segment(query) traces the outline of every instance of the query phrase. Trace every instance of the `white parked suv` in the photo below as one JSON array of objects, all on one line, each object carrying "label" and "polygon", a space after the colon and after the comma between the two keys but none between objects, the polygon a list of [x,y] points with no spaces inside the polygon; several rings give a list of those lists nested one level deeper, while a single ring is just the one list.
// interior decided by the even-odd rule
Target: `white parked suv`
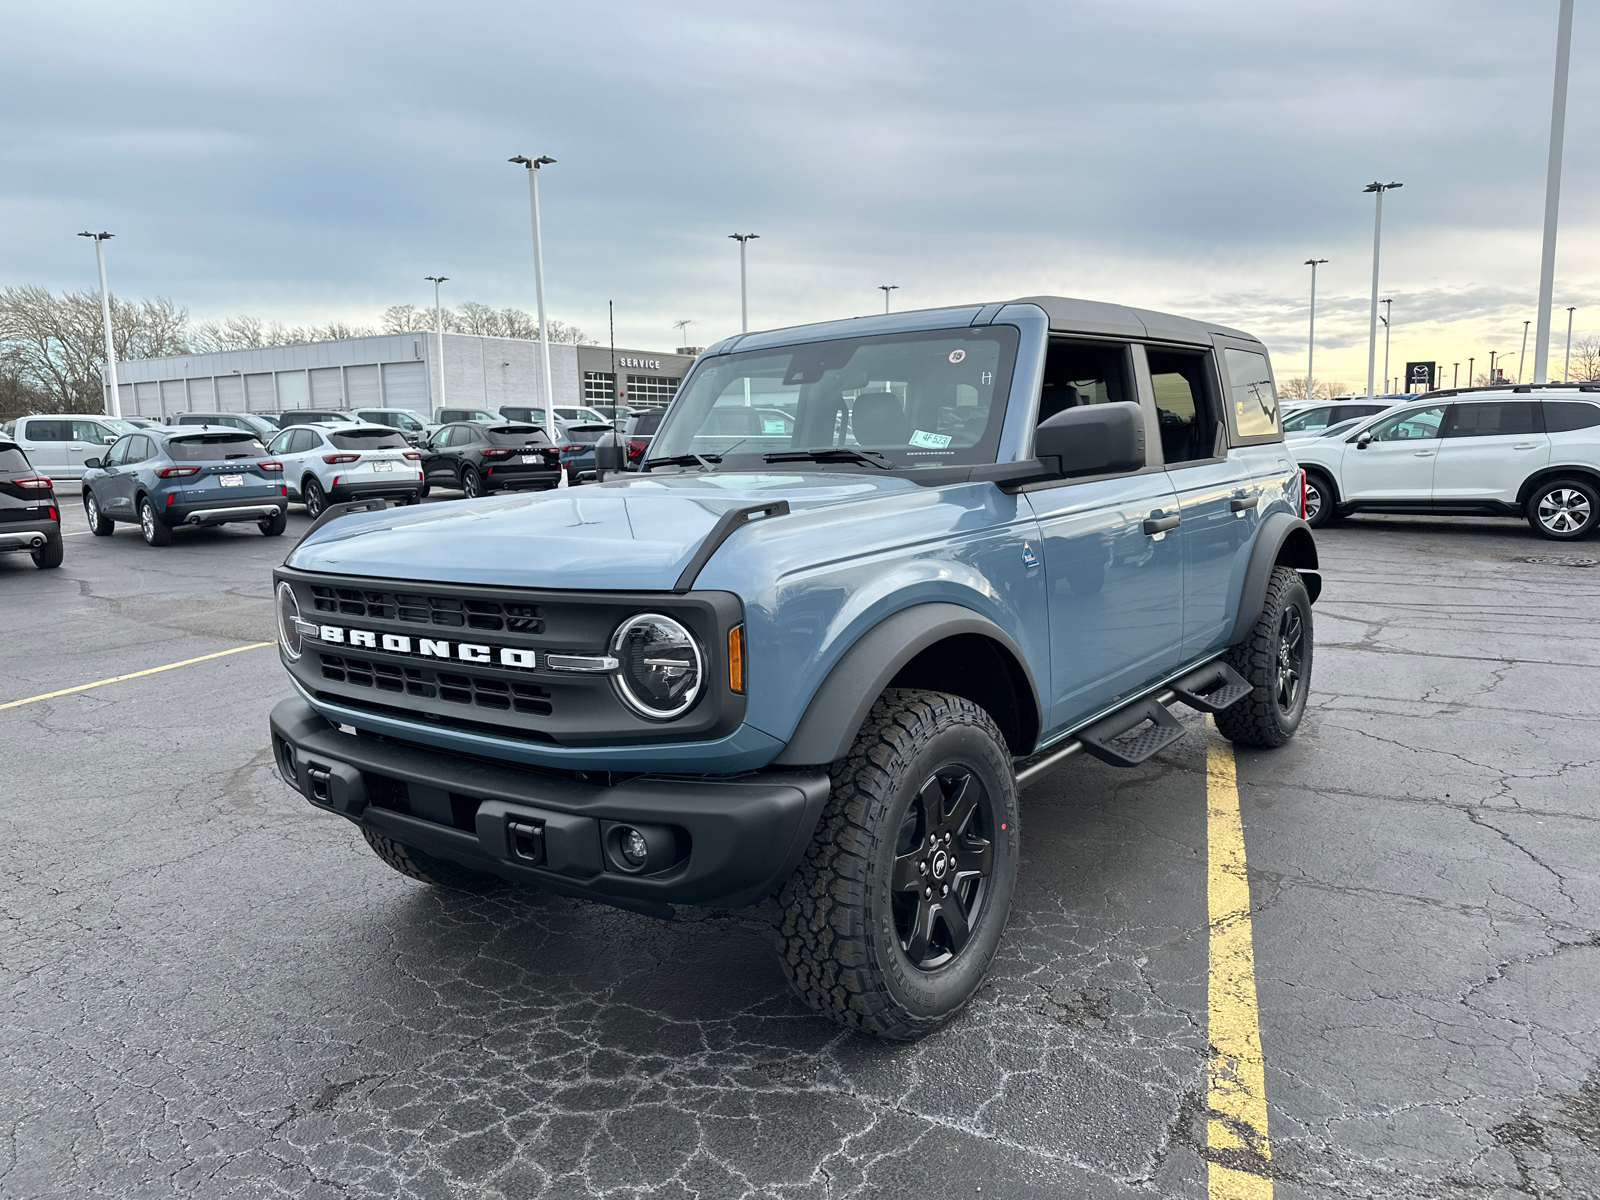
[{"label": "white parked suv", "polygon": [[418,501],[423,484],[420,452],[413,450],[401,432],[383,425],[343,422],[323,424],[296,424],[282,431],[267,445],[270,456],[283,463],[283,479],[290,499],[303,503],[308,516],[317,519],[330,503],[379,497],[410,504]]},{"label": "white parked suv", "polygon": [[1600,521],[1600,388],[1570,386],[1528,387],[1441,393],[1399,406],[1340,435],[1295,442],[1289,448],[1306,472],[1306,519],[1314,528],[1354,512],[1411,513],[1525,517],[1535,532],[1552,539],[1569,540],[1589,535]]}]

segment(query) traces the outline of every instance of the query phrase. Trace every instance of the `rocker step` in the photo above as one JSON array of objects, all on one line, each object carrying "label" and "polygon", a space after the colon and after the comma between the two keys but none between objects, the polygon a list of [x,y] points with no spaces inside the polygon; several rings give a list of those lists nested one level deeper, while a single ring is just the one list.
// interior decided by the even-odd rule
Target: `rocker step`
[{"label": "rocker step", "polygon": [[1136,766],[1184,736],[1185,729],[1164,705],[1151,698],[1114,713],[1078,733],[1077,737],[1086,752],[1114,766],[1125,767]]},{"label": "rocker step", "polygon": [[1228,664],[1219,660],[1196,669],[1169,686],[1177,699],[1197,710],[1206,713],[1218,713],[1250,694],[1252,686]]}]

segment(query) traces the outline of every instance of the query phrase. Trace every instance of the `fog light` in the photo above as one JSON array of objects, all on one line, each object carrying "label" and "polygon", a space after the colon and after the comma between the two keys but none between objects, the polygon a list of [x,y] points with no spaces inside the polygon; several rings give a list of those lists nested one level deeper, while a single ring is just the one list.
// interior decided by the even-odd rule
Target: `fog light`
[{"label": "fog light", "polygon": [[619,831],[621,853],[627,865],[635,869],[643,868],[649,858],[649,847],[642,833],[637,829],[625,826]]}]

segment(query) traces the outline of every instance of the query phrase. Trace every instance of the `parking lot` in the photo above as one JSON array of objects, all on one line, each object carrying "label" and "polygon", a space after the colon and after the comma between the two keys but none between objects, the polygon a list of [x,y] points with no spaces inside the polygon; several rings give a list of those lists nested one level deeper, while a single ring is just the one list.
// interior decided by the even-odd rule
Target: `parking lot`
[{"label": "parking lot", "polygon": [[[1207,1137],[1208,981],[1214,963],[1208,903],[1207,729],[1195,716],[1189,737],[1132,772],[1078,757],[1024,795],[1022,879],[993,979],[951,1027],[913,1046],[846,1035],[789,995],[770,950],[764,910],[683,914],[673,923],[535,894],[443,896],[384,867],[348,824],[313,809],[278,781],[267,746],[267,712],[291,690],[274,649],[269,573],[308,524],[296,508],[286,538],[263,539],[252,525],[179,533],[171,547],[152,550],[126,525],[108,540],[88,536],[76,496],[64,494],[65,565],[38,572],[24,554],[0,557],[6,624],[0,731],[7,749],[1,908],[0,1196],[502,1197],[1205,1196],[1209,1158],[1234,1162]],[[1325,529],[1311,712],[1297,739],[1281,751],[1237,753],[1270,1141],[1246,1164],[1280,1196],[1580,1196],[1600,1190],[1600,723],[1592,697],[1600,654],[1599,571],[1552,560],[1600,557],[1600,544],[1541,542],[1521,522],[1367,517]],[[103,686],[15,703],[127,674]]]}]

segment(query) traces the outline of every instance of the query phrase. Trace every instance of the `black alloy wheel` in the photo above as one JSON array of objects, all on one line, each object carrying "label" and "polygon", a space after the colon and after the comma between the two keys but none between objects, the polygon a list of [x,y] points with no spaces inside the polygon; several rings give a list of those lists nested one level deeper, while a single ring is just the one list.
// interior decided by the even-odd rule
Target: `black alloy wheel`
[{"label": "black alloy wheel", "polygon": [[461,471],[460,480],[460,489],[464,494],[466,498],[476,498],[483,495],[482,479],[477,469],[470,465],[464,465]]},{"label": "black alloy wheel", "polygon": [[302,497],[307,515],[313,520],[318,519],[327,506],[327,496],[319,481],[313,477],[307,477],[302,486]]},{"label": "black alloy wheel", "polygon": [[1568,477],[1546,482],[1534,490],[1527,502],[1525,514],[1530,527],[1541,536],[1557,541],[1576,540],[1592,532],[1600,521],[1600,491],[1587,479]]},{"label": "black alloy wheel", "polygon": [[796,993],[815,1010],[849,1028],[895,1040],[914,1040],[954,1018],[980,987],[1003,936],[1016,882],[1020,846],[1012,752],[990,714],[968,699],[934,691],[890,688],[876,700],[847,756],[831,765],[832,789],[807,852],[779,894],[775,933],[781,967]]},{"label": "black alloy wheel", "polygon": [[114,530],[114,522],[103,514],[91,488],[86,483],[83,487],[83,499],[86,518],[93,535],[102,537],[111,535]]},{"label": "black alloy wheel", "polygon": [[925,971],[941,967],[964,949],[988,896],[994,861],[992,839],[986,835],[994,826],[993,806],[980,779],[969,769],[959,766],[928,778],[907,810],[901,827],[891,884],[900,946],[913,966]]},{"label": "black alloy wheel", "polygon": [[1282,746],[1294,736],[1305,716],[1314,656],[1314,632],[1309,595],[1298,572],[1288,567],[1274,566],[1261,612],[1244,641],[1230,649],[1225,660],[1252,685],[1252,691],[1213,717],[1220,734],[1238,744],[1266,748]]}]

